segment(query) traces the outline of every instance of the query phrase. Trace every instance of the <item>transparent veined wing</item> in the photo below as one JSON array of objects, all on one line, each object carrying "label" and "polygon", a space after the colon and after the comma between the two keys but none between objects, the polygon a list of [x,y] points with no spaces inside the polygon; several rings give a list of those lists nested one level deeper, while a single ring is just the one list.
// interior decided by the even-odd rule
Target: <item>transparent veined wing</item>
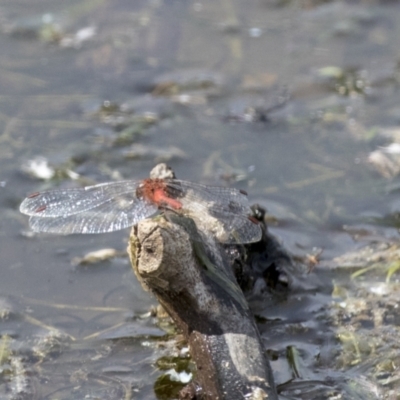
[{"label": "transparent veined wing", "polygon": [[[174,179],[165,181],[161,186],[159,180],[150,180],[140,181],[125,181],[105,183],[76,189],[63,189],[32,194],[23,201],[20,207],[20,211],[31,216],[30,225],[34,231],[66,234],[75,233],[99,233],[115,231],[135,224],[141,220],[150,216],[156,212],[160,203],[160,190],[165,191],[162,195],[174,200],[182,207],[174,207],[174,211],[179,210],[193,219],[202,231],[211,233],[220,241],[226,243],[247,243],[259,241],[261,237],[261,229],[259,225],[249,218],[251,212],[246,195],[238,190],[229,188],[208,186]],[[164,201],[166,206],[171,205],[170,201]],[[137,190],[141,185],[141,191]]]},{"label": "transparent veined wing", "polygon": [[[115,231],[129,227],[152,215],[158,210],[157,206],[141,199],[138,199],[130,194],[129,196],[125,195],[116,196],[88,210],[75,214],[53,217],[31,216],[29,222],[33,231],[40,232],[64,234],[73,234],[77,233],[86,234],[95,234]],[[125,197],[125,201],[121,200]]]},{"label": "transparent veined wing", "polygon": [[262,234],[261,226],[256,222],[249,218],[251,211],[247,195],[236,189],[220,187],[208,186],[190,182],[177,180],[172,180],[167,183],[167,193],[182,203],[182,211],[187,213],[193,219],[200,230],[207,232],[211,232],[220,242],[229,244],[248,243],[260,241]]},{"label": "transparent veined wing", "polygon": [[62,189],[51,191],[35,193],[25,199],[20,206],[20,211],[31,216],[30,225],[33,231],[65,234],[78,233],[98,233],[109,232],[126,228],[153,214],[157,211],[157,206],[141,198],[137,198],[136,190],[142,181],[120,181],[99,184],[82,188],[70,189]]},{"label": "transparent veined wing", "polygon": [[27,197],[20,205],[20,212],[31,216],[50,217],[64,217],[86,211],[94,208],[113,199],[114,204],[120,202],[120,208],[124,208],[124,202],[128,201],[128,205],[132,201],[136,194],[136,190],[141,181],[135,181],[129,180],[127,181],[109,182],[81,188],[63,189],[34,193]]},{"label": "transparent veined wing", "polygon": [[166,185],[168,190],[168,194],[182,202],[183,205],[202,211],[208,210],[217,212],[229,212],[239,214],[246,214],[250,213],[250,208],[247,196],[245,193],[234,188],[230,188],[204,185],[192,182],[179,180],[173,179],[175,180],[166,181]]},{"label": "transparent veined wing", "polygon": [[252,220],[245,216],[235,215],[236,216],[220,214],[218,217],[212,217],[208,215],[201,217],[196,214],[190,214],[190,216],[195,222],[198,228],[204,232],[209,232],[213,234],[219,242],[227,244],[237,244],[254,243],[260,241],[262,237],[262,232],[261,227],[257,222]]}]

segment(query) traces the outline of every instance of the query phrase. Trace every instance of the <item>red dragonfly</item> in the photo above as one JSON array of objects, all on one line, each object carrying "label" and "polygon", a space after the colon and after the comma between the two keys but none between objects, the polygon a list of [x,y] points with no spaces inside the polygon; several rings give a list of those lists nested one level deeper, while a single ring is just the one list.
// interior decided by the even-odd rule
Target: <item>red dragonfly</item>
[{"label": "red dragonfly", "polygon": [[139,181],[123,181],[103,183],[82,188],[68,189],[32,193],[21,203],[20,210],[23,214],[30,215],[30,226],[34,231],[64,234],[72,234],[79,233],[88,234],[110,232],[123,229],[131,226],[161,210],[170,210],[192,218],[200,230],[212,233],[221,243],[250,243],[260,241],[262,233],[261,228],[255,219],[250,216],[251,212],[246,193],[237,189],[209,186],[176,179],[154,179],[150,178]]}]

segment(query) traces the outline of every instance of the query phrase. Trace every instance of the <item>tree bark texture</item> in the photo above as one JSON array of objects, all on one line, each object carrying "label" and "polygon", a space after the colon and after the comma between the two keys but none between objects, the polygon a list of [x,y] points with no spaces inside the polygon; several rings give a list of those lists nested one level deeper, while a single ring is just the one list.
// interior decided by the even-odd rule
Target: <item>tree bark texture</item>
[{"label": "tree bark texture", "polygon": [[198,368],[195,379],[202,389],[202,398],[207,400],[266,399],[278,400],[271,370],[253,317],[241,290],[238,285],[222,248],[210,238],[196,231],[188,218],[174,216],[173,223],[162,216],[151,220],[142,221],[132,230],[128,250],[135,273],[145,289],[151,291],[182,331],[188,341],[192,358]]}]

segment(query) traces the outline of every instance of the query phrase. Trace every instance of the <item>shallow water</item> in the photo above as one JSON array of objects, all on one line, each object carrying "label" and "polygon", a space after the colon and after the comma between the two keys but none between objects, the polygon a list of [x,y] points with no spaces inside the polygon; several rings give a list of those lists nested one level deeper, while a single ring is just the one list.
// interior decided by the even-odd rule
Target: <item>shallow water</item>
[{"label": "shallow water", "polygon": [[[321,265],[315,271],[318,280],[308,291],[294,292],[290,299],[260,313],[270,324],[259,324],[268,349],[277,355],[272,364],[278,384],[284,384],[294,377],[284,349],[298,347],[304,364],[303,375],[294,382],[326,381],[323,372],[348,394],[338,370],[327,361],[317,373],[310,373],[315,358],[329,360],[339,347],[328,308],[332,301],[332,279],[349,279],[323,267],[335,257],[375,240],[397,239],[398,177],[384,178],[368,160],[369,153],[396,140],[400,119],[398,49],[400,10],[398,2],[273,2],[250,0],[246,5],[228,0],[217,2],[153,1],[65,1],[59,4],[37,0],[28,3],[12,0],[1,5],[0,116],[0,225],[2,264],[0,291],[3,304],[1,335],[11,337],[7,345],[22,364],[6,367],[28,379],[19,386],[3,374],[0,394],[6,398],[128,398],[154,398],[153,385],[160,373],[152,366],[164,351],[157,346],[164,334],[151,318],[137,319],[155,302],[136,282],[127,259],[119,257],[93,265],[75,267],[70,261],[94,250],[112,247],[124,252],[129,231],[97,236],[27,236],[28,220],[18,212],[18,205],[28,192],[78,184],[67,177],[78,173],[82,183],[145,178],[155,163],[166,159],[181,179],[246,188],[252,202],[261,203],[278,222],[269,226],[289,250],[300,257],[322,248]],[[54,180],[33,179],[20,167],[40,155],[57,170]],[[285,391],[285,398],[308,398],[304,386]],[[121,329],[110,336],[99,334],[115,327]],[[385,281],[384,272],[373,279]],[[45,350],[36,350],[45,341]]]}]

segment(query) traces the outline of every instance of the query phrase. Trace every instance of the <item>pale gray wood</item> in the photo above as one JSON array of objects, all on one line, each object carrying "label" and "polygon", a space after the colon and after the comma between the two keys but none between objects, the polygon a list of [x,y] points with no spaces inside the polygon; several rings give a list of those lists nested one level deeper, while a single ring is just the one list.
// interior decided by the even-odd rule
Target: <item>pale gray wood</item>
[{"label": "pale gray wood", "polygon": [[[202,398],[213,400],[267,399],[278,400],[270,366],[253,317],[220,246],[209,237],[200,237],[201,233],[193,231],[193,226],[187,219],[173,216],[174,222],[167,221],[165,217],[142,221],[132,229],[128,250],[135,273],[145,289],[151,291],[173,319],[185,336],[189,344],[192,357],[197,366],[196,381],[202,389]],[[191,234],[187,233],[188,228]]]}]

